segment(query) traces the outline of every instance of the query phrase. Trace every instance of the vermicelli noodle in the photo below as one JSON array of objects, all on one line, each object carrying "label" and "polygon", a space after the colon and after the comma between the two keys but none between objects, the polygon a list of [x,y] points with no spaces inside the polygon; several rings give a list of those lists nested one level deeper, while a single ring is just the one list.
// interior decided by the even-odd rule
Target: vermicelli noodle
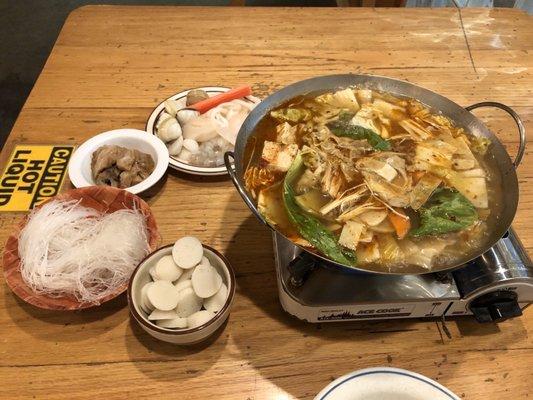
[{"label": "vermicelli noodle", "polygon": [[83,206],[77,201],[66,201],[56,200],[46,204],[31,214],[19,237],[19,254],[21,262],[21,273],[24,280],[35,292],[55,297],[70,295],[75,296],[79,301],[98,304],[101,299],[114,292],[128,281],[135,267],[149,251],[148,236],[145,218],[141,211],[128,209],[118,210],[108,215]]}]

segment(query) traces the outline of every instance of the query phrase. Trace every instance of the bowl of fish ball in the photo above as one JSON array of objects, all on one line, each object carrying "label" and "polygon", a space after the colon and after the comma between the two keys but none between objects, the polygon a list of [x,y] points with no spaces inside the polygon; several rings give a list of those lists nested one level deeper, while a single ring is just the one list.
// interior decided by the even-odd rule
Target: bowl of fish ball
[{"label": "bowl of fish ball", "polygon": [[135,194],[143,192],[156,184],[163,176],[168,168],[169,156],[168,150],[164,143],[153,135],[147,135],[145,131],[134,129],[118,129],[99,134],[86,141],[75,151],[69,164],[69,177],[73,185],[78,188],[95,185],[103,185],[121,188]]},{"label": "bowl of fish ball", "polygon": [[128,302],[132,316],[145,331],[156,339],[180,345],[190,345],[200,343],[214,334],[228,318],[235,291],[235,276],[232,268],[224,256],[214,249],[201,243],[197,238],[188,236],[180,239],[174,243],[163,247],[148,255],[139,265],[131,277],[128,289]]},{"label": "bowl of fish ball", "polygon": [[170,156],[169,167],[189,174],[209,176],[228,174],[224,165],[223,156],[226,151],[233,150],[238,132],[245,119],[260,100],[252,95],[250,86],[244,86],[233,89],[217,86],[209,87],[200,87],[180,92],[166,99],[154,109],[147,122],[146,131],[160,138],[167,146]]}]

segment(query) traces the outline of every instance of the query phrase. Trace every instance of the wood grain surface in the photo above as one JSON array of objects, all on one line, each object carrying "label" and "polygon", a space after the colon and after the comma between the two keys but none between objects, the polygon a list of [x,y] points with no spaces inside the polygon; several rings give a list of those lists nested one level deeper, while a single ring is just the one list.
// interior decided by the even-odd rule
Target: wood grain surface
[{"label": "wood grain surface", "polygon": [[[224,252],[236,269],[238,288],[233,310],[225,330],[210,344],[192,348],[182,348],[155,341],[130,320],[124,296],[96,309],[72,313],[39,310],[18,300],[2,281],[0,288],[0,397],[7,399],[139,398],[228,399],[310,399],[332,380],[350,371],[371,366],[393,366],[413,370],[439,381],[463,398],[475,400],[525,399],[533,391],[533,311],[527,310],[524,316],[496,325],[481,325],[466,317],[446,322],[452,338],[446,336],[439,321],[407,320],[310,325],[296,320],[282,311],[277,296],[270,234],[251,215],[227,178],[197,178],[170,171],[159,191],[144,198],[152,208],[165,244],[187,233]],[[504,102],[519,111],[533,139],[533,18],[513,9],[358,9],[186,8],[90,6],[72,12],[0,156],[3,166],[14,143],[78,144],[100,132],[120,127],[143,128],[152,108],[166,97],[193,86],[252,84],[256,95],[263,96],[291,82],[322,74],[354,72],[378,74],[407,80],[436,91],[463,105],[488,100]],[[521,186],[520,203],[514,226],[529,251],[533,252],[533,225],[530,220],[533,209],[533,154],[529,148],[518,172]],[[475,111],[499,135],[513,155],[517,145],[517,133],[510,119],[497,110]],[[0,215],[0,243],[5,241],[21,214]]]}]

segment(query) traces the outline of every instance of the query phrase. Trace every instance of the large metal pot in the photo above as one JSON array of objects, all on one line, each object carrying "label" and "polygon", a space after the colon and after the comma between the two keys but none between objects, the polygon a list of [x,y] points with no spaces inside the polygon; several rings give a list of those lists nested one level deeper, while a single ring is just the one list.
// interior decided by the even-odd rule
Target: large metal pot
[{"label": "large metal pot", "polygon": [[[261,222],[273,229],[258,212],[255,202],[244,186],[243,175],[245,171],[244,156],[247,142],[254,134],[255,129],[260,120],[273,109],[297,96],[311,93],[316,94],[351,86],[366,87],[416,99],[453,120],[458,125],[477,136],[483,136],[491,139],[490,156],[492,167],[501,175],[502,195],[501,212],[496,216],[498,220],[486,242],[467,258],[454,265],[435,266],[430,272],[435,272],[454,269],[481,255],[491,248],[508,230],[516,213],[519,195],[517,175],[515,169],[519,165],[524,153],[526,140],[524,126],[519,116],[510,108],[503,104],[492,102],[477,103],[464,108],[443,96],[408,82],[379,76],[346,74],[317,77],[292,84],[274,93],[261,102],[250,114],[240,129],[234,152],[225,153],[225,163],[233,182],[244,201]],[[506,111],[516,121],[521,141],[514,163],[497,137],[477,118],[469,111],[482,107],[495,107]],[[417,274],[429,272],[413,266],[390,272],[368,270],[363,267],[355,267],[334,263],[325,257],[319,256],[330,264],[342,268],[357,269],[363,271],[377,273],[410,273]]]}]

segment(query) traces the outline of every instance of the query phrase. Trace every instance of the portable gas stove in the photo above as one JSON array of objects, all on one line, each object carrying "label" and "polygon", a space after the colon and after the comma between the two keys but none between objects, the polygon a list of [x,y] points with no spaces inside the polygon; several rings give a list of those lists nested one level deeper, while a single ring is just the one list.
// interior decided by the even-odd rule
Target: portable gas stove
[{"label": "portable gas stove", "polygon": [[533,301],[533,264],[512,228],[497,244],[477,259],[450,273],[415,275],[386,275],[349,271],[345,272],[329,266],[323,261],[301,250],[277,233],[273,233],[279,294],[282,307],[289,313],[300,319],[313,323],[336,321],[458,316],[472,315],[480,322],[500,321],[522,315],[522,311]]}]

